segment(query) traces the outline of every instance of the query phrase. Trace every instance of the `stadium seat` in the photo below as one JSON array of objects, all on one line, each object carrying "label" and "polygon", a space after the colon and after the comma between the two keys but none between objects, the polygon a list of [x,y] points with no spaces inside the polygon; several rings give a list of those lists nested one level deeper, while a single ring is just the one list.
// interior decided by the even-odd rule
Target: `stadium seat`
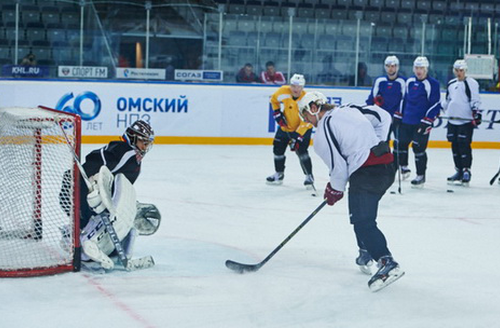
[{"label": "stadium seat", "polygon": [[308,3],[299,3],[297,9],[297,17],[306,18],[313,18],[315,14],[312,4]]},{"label": "stadium seat", "polygon": [[337,5],[342,7],[347,8],[350,6],[352,6],[352,1],[354,0],[337,0]]},{"label": "stadium seat", "polygon": [[389,9],[388,9],[381,12],[380,21],[384,23],[392,24],[396,22],[396,14],[395,10]]},{"label": "stadium seat", "polygon": [[345,21],[342,26],[341,31],[341,35],[353,37],[355,37],[357,33],[357,25],[355,22],[349,21]]},{"label": "stadium seat", "polygon": [[415,5],[415,1],[417,0],[401,0],[401,8],[405,9],[414,10],[416,6]]},{"label": "stadium seat", "polygon": [[331,18],[334,20],[346,20],[348,16],[347,11],[347,10],[341,7],[332,7],[331,12]]},{"label": "stadium seat", "polygon": [[395,10],[400,8],[401,2],[400,4],[400,0],[386,0],[385,3],[385,8],[387,9],[391,9]]},{"label": "stadium seat", "polygon": [[446,1],[432,1],[432,7],[431,7],[433,11],[437,11],[438,12],[443,13],[447,10],[447,6]]},{"label": "stadium seat", "polygon": [[336,45],[336,37],[333,35],[327,34],[323,34],[325,35],[320,35],[318,39],[318,48],[321,49],[325,50],[326,49],[335,49]]},{"label": "stadium seat", "polygon": [[238,31],[231,31],[230,33],[229,31],[229,36],[227,40],[227,44],[229,45],[236,46],[246,46],[246,35],[244,32]]},{"label": "stadium seat", "polygon": [[258,16],[262,15],[262,10],[263,12],[261,1],[255,1],[249,0],[251,1],[247,1],[246,6],[246,13],[250,15],[254,15]]},{"label": "stadium seat", "polygon": [[279,4],[278,2],[270,1],[266,1],[265,5],[263,9],[263,15],[266,16],[278,16],[280,15]]},{"label": "stadium seat", "polygon": [[384,6],[384,0],[369,0],[369,6],[372,7],[380,9],[381,8]]},{"label": "stadium seat", "polygon": [[251,19],[254,17],[246,17],[248,18],[243,18],[239,19],[238,24],[238,30],[243,32],[247,32],[256,31],[256,24],[254,19]]},{"label": "stadium seat", "polygon": [[416,3],[416,8],[420,10],[426,11],[426,12],[430,10],[431,8],[431,1],[425,0],[418,0]]},{"label": "stadium seat", "polygon": [[409,11],[399,11],[397,14],[397,22],[400,24],[406,24],[411,25],[413,22],[413,16],[411,12]]},{"label": "stadium seat", "polygon": [[330,8],[328,5],[324,4],[317,4],[314,8],[314,12],[315,18],[320,19],[328,19],[331,17],[331,13]]},{"label": "stadium seat", "polygon": [[255,47],[257,46],[257,42],[259,38],[259,33],[254,31],[252,32],[248,32],[247,35],[247,41],[246,45],[248,46]]},{"label": "stadium seat", "polygon": [[352,5],[357,7],[364,8],[368,6],[369,4],[368,5],[368,0],[352,0]]},{"label": "stadium seat", "polygon": [[295,17],[296,15],[296,4],[292,2],[283,2],[281,3],[280,12],[281,16],[285,17],[289,17],[290,13],[290,9],[293,9]]},{"label": "stadium seat", "polygon": [[399,38],[406,39],[408,36],[408,28],[404,25],[396,25],[394,26],[393,27],[393,35],[395,38]]},{"label": "stadium seat", "polygon": [[368,10],[366,11],[365,12],[365,21],[369,22],[373,22],[373,23],[381,21],[380,20],[380,12],[378,11],[372,10]]},{"label": "stadium seat", "polygon": [[302,34],[301,39],[301,46],[306,49],[312,49],[315,47],[315,43],[314,34]]},{"label": "stadium seat", "polygon": [[228,10],[226,11],[230,14],[234,14],[238,15],[245,14],[245,2],[242,0],[234,0],[230,1]]}]

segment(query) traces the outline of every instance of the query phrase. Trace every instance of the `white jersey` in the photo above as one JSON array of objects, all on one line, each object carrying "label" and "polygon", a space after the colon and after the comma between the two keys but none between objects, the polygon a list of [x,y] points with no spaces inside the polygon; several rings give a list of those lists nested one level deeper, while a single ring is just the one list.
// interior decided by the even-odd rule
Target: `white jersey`
[{"label": "white jersey", "polygon": [[350,175],[363,165],[366,161],[370,153],[371,148],[379,144],[380,140],[377,136],[371,122],[354,106],[350,105],[333,109],[326,113],[318,123],[317,130],[314,139],[314,147],[315,151],[328,167],[330,176],[330,184],[335,190],[344,191]]},{"label": "white jersey", "polygon": [[469,123],[473,120],[472,110],[478,110],[480,105],[479,86],[476,80],[470,77],[466,77],[464,81],[460,81],[456,78],[449,81],[447,88],[447,93],[445,98],[442,102],[443,111],[446,111],[448,116],[465,119],[466,120],[449,120],[450,123],[456,125],[461,125]]},{"label": "white jersey", "polygon": [[390,114],[386,110],[382,108],[377,105],[364,105],[348,104],[340,107],[349,107],[354,108],[358,110],[369,120],[372,125],[374,129],[376,134],[380,141],[388,141],[389,137],[390,129],[392,123],[392,119]]}]

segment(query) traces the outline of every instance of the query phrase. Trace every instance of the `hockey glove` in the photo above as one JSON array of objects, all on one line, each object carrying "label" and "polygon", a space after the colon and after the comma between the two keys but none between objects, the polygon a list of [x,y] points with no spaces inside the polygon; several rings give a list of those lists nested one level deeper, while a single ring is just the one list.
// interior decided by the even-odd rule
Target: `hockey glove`
[{"label": "hockey glove", "polygon": [[418,134],[423,135],[428,135],[430,132],[433,126],[433,119],[426,117],[424,117],[421,121],[418,127],[417,132]]},{"label": "hockey glove", "polygon": [[472,112],[473,116],[473,122],[472,122],[474,126],[479,126],[482,122],[482,115],[480,111],[475,110]]},{"label": "hockey glove", "polygon": [[374,99],[374,104],[381,107],[384,103],[384,99],[381,95],[377,95]]},{"label": "hockey glove", "polygon": [[327,201],[327,204],[331,206],[335,204],[338,201],[342,199],[344,194],[342,191],[338,191],[332,188],[332,187],[330,183],[328,183],[325,190],[324,197]]},{"label": "hockey glove", "polygon": [[106,210],[106,208],[102,201],[102,200],[97,183],[93,183],[92,190],[88,193],[87,198],[87,202],[88,204],[96,214],[100,214]]},{"label": "hockey glove", "polygon": [[290,139],[290,150],[293,151],[298,151],[300,147],[304,140],[303,141],[303,136],[297,133],[298,132],[294,132],[290,134],[291,141]]},{"label": "hockey glove", "polygon": [[396,112],[393,114],[393,118],[392,123],[394,128],[395,128],[399,127],[402,123],[402,113],[400,112]]},{"label": "hockey glove", "polygon": [[275,120],[280,127],[287,127],[287,123],[284,114],[278,109],[279,110],[274,110],[273,116]]}]

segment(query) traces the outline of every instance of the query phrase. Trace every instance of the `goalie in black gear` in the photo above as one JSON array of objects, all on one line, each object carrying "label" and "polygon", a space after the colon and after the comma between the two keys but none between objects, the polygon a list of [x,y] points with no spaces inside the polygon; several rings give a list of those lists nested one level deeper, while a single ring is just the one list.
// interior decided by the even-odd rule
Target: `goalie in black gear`
[{"label": "goalie in black gear", "polygon": [[[120,181],[124,178],[132,185],[136,180],[140,174],[142,161],[145,155],[152,147],[154,140],[154,131],[148,123],[142,120],[138,120],[129,126],[126,130],[120,141],[113,141],[104,147],[90,152],[86,157],[83,167],[86,173],[96,186],[99,176],[99,172],[104,165],[113,177],[121,176]],[[102,190],[95,188],[89,190],[82,177],[80,183],[80,227],[83,228],[82,239],[85,232],[92,231],[98,231],[102,226],[97,216],[105,210],[100,198]],[[64,204],[69,204],[66,200],[71,196],[72,190],[68,182],[71,177],[70,172],[66,172],[63,179],[63,183],[60,195],[60,203],[67,214],[71,209],[64,206]],[[134,208],[132,220],[135,227],[135,212],[145,213]],[[132,237],[128,232],[135,230],[130,226],[126,235],[120,237]],[[159,220],[160,216],[158,211],[157,218],[159,219],[153,225],[159,226]],[[71,234],[67,231],[64,231],[62,236]],[[150,233],[145,233],[139,229],[139,234],[152,234]],[[134,193],[132,204],[136,202]],[[92,218],[96,219],[97,223],[90,220]],[[150,226],[147,231],[152,231]],[[115,186],[117,181],[113,181]],[[143,220],[139,217],[139,221]]]}]

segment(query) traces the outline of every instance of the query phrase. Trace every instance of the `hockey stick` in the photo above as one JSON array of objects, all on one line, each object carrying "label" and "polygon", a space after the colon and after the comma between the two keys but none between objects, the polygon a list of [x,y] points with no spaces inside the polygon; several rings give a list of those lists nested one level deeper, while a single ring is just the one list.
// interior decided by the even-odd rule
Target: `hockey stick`
[{"label": "hockey stick", "polygon": [[399,137],[399,131],[400,127],[399,124],[396,128],[396,133],[397,145],[398,147],[396,155],[397,157],[397,163],[398,181],[398,193],[401,194],[402,194],[401,181],[401,168],[400,164],[399,145],[400,142]]},{"label": "hockey stick", "polygon": [[[299,161],[299,162],[304,173],[305,174],[307,175],[307,172],[305,168],[304,164],[303,164],[299,154],[297,152],[297,154]],[[310,186],[312,187],[313,191],[311,194],[311,196],[316,197],[317,195],[317,191],[314,185],[314,180]],[[311,175],[312,177],[312,173],[311,171]]]},{"label": "hockey stick", "polygon": [[269,261],[286,243],[306,225],[327,203],[326,198],[297,228],[296,228],[280,245],[279,245],[263,260],[256,264],[245,264],[229,260],[225,262],[226,267],[230,269],[239,273],[249,272],[253,272],[257,271]]},{"label": "hockey stick", "polygon": [[[127,271],[131,271],[141,269],[145,269],[154,266],[154,260],[152,256],[148,256],[136,259],[128,259],[126,255],[122,245],[119,239],[108,215],[100,215],[101,218],[110,238],[114,245],[119,258],[122,264]],[[75,151],[71,145],[71,143],[60,121],[57,122],[66,140],[67,144],[70,149],[76,164],[77,165],[84,180],[89,190],[93,189],[92,188],[92,184],[85,171]],[[116,214],[110,213],[114,218]]]},{"label": "hockey stick", "polygon": [[497,172],[492,178],[489,183],[491,185],[493,185],[495,181],[498,177],[500,174],[500,167],[499,170]]},{"label": "hockey stick", "polygon": [[[466,121],[470,121],[471,122],[475,120],[473,119],[469,119],[457,117],[439,117],[437,118],[452,120]],[[500,120],[481,120],[481,122],[488,123],[500,123]]]}]

